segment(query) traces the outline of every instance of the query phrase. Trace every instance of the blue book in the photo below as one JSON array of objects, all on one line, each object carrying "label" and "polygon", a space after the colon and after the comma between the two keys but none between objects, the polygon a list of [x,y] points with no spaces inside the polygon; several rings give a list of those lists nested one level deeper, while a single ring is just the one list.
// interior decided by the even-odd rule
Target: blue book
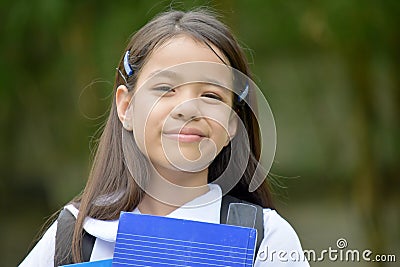
[{"label": "blue book", "polygon": [[112,267],[112,259],[108,259],[110,260],[104,260],[89,262],[80,263],[65,265],[59,267]]},{"label": "blue book", "polygon": [[148,215],[142,215],[124,212],[120,217],[116,243],[113,260],[113,267],[132,266],[190,266],[195,267],[199,266],[242,267],[252,267],[256,241],[256,230],[252,228],[242,227],[223,224],[217,224],[178,219]]}]

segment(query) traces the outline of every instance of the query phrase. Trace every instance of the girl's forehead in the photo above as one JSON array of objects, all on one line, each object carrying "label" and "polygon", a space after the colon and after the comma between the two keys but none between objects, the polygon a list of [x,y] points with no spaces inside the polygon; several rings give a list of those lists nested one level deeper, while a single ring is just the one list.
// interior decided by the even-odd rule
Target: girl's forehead
[{"label": "girl's forehead", "polygon": [[218,48],[211,44],[206,44],[193,38],[193,37],[186,35],[178,35],[164,42],[158,46],[156,46],[149,56],[139,73],[138,80],[138,84],[140,84],[154,74],[177,65],[192,62],[206,62],[224,64],[228,61],[222,52]]}]

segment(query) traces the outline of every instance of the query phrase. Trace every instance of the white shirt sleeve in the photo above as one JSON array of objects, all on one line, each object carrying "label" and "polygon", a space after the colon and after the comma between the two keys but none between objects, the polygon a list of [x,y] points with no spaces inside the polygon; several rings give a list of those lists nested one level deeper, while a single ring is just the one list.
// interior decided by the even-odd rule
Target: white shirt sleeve
[{"label": "white shirt sleeve", "polygon": [[309,267],[309,263],[305,259],[301,245],[298,237],[291,225],[274,210],[268,209],[264,209],[264,238],[260,246],[255,263],[254,267],[285,267],[289,266],[302,267]]},{"label": "white shirt sleeve", "polygon": [[40,240],[27,256],[20,264],[19,267],[33,267],[31,266],[40,267],[54,267],[55,240],[56,233],[57,229],[57,221],[55,221],[48,229]]}]

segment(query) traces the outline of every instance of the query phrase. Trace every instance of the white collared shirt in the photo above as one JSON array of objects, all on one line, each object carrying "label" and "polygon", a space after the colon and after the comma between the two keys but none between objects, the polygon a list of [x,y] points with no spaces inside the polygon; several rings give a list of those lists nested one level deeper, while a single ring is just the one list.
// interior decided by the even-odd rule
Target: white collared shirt
[{"label": "white collared shirt", "polygon": [[[260,246],[254,267],[269,266],[267,267],[289,266],[303,267],[309,266],[308,262],[304,260],[303,253],[300,242],[294,230],[287,221],[282,218],[275,210],[268,209],[264,209],[264,238]],[[222,192],[219,186],[210,183],[210,190],[206,193],[183,205],[166,216],[167,217],[192,220],[213,223],[220,223],[220,213]],[[89,217],[85,219],[83,227],[87,232],[96,238],[91,256],[90,261],[94,261],[112,258],[115,244],[119,220],[108,221],[98,220]],[[29,267],[33,266],[42,267],[54,267],[55,238],[57,229],[57,221],[55,221],[46,232],[41,239],[19,266],[22,267]],[[76,218],[79,211],[72,205],[68,205],[64,209],[68,209]],[[140,213],[137,207],[132,213]]]}]

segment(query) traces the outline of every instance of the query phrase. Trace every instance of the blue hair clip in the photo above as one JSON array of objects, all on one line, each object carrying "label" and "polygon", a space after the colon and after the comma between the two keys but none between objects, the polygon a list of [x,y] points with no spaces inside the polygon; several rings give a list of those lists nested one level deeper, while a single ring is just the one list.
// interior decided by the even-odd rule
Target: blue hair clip
[{"label": "blue hair clip", "polygon": [[131,66],[128,61],[129,59],[130,54],[129,49],[125,54],[123,62],[125,71],[127,75],[127,77],[129,77],[133,74],[133,70]]},{"label": "blue hair clip", "polygon": [[240,102],[246,98],[248,94],[249,90],[249,85],[247,81],[246,80],[246,85],[243,91],[243,92],[240,93],[238,97],[239,102]]}]

